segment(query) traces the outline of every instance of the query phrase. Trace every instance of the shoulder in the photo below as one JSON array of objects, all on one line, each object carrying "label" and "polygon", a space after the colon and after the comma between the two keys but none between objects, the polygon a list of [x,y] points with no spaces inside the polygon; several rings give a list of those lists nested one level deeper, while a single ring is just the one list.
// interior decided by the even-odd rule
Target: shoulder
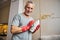
[{"label": "shoulder", "polygon": [[22,14],[23,13],[19,13],[14,16],[21,16]]},{"label": "shoulder", "polygon": [[23,13],[17,13],[19,14],[15,14],[14,19],[20,19],[21,18],[21,14]]},{"label": "shoulder", "polygon": [[16,14],[15,16],[19,17],[23,14],[21,13]]}]

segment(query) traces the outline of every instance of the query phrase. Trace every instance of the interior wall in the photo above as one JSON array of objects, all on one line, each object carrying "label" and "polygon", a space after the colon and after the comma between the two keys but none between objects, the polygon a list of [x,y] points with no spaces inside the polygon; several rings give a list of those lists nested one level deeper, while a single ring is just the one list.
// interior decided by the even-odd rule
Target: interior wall
[{"label": "interior wall", "polygon": [[0,23],[8,23],[9,11],[9,9],[10,7],[8,2],[6,6],[5,4],[4,6],[0,8]]},{"label": "interior wall", "polygon": [[51,35],[49,36],[54,35],[60,35],[60,0],[40,0],[40,7],[41,11],[40,9],[41,13],[42,14],[47,15],[51,15],[46,18],[47,19],[41,20],[41,36],[44,36]]},{"label": "interior wall", "polygon": [[[0,10],[0,15],[1,13],[1,8]],[[0,18],[1,20],[1,15]]]}]

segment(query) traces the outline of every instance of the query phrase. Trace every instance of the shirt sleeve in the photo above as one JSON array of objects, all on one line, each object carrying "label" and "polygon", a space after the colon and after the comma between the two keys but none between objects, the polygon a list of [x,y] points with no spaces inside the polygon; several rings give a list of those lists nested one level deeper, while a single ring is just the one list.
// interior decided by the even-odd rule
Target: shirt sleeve
[{"label": "shirt sleeve", "polygon": [[12,25],[17,26],[19,26],[19,16],[17,15],[15,15],[12,21]]}]

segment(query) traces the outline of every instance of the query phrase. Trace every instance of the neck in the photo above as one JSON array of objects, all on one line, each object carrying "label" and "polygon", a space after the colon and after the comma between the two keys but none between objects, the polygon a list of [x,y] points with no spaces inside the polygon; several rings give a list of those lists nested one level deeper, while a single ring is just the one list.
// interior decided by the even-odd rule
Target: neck
[{"label": "neck", "polygon": [[23,14],[27,17],[29,17],[29,15],[28,15],[24,12]]}]

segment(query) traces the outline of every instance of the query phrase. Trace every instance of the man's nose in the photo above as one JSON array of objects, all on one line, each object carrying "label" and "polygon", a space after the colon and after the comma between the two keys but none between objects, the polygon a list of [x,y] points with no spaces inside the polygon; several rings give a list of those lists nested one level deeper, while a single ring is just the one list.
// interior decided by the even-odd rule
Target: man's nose
[{"label": "man's nose", "polygon": [[29,9],[30,12],[33,10]]}]

